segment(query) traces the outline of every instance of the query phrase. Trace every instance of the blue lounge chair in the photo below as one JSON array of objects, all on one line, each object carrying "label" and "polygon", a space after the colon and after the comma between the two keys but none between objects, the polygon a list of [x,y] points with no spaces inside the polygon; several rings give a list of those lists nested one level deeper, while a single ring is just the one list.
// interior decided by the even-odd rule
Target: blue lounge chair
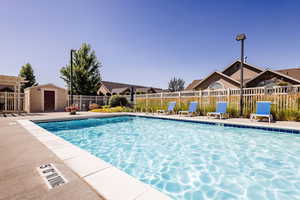
[{"label": "blue lounge chair", "polygon": [[195,114],[197,109],[198,103],[199,102],[191,102],[189,103],[189,107],[188,111],[179,111],[179,114],[191,114],[191,116],[194,112]]},{"label": "blue lounge chair", "polygon": [[260,101],[256,102],[256,113],[251,114],[250,117],[251,121],[252,119],[256,119],[256,117],[265,117],[269,119],[269,124],[273,119],[273,117],[271,113],[271,106],[272,102],[268,101]]},{"label": "blue lounge chair", "polygon": [[169,102],[167,110],[168,111],[164,110],[157,110],[157,113],[170,113],[174,112],[174,109],[176,105],[176,102]]},{"label": "blue lounge chair", "polygon": [[224,116],[227,112],[227,104],[229,103],[225,102],[217,102],[217,105],[216,112],[208,112],[207,115],[210,116],[219,116],[220,119],[224,117]]}]

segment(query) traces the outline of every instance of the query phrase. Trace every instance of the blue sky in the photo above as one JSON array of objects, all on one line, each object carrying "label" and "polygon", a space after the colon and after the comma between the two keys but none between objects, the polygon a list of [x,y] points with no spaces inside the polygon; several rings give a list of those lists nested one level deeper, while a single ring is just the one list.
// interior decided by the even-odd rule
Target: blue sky
[{"label": "blue sky", "polygon": [[39,83],[54,83],[60,86],[64,86],[64,82],[59,78],[59,69],[69,63],[69,49],[78,48],[84,42],[91,44],[103,66],[102,70],[102,78],[106,80],[159,87],[166,88],[170,78],[174,76],[183,78],[187,84],[194,79],[200,79],[215,70],[220,70],[238,58],[240,49],[239,43],[235,41],[236,34],[243,32],[248,35],[245,46],[245,53],[248,58],[248,62],[260,66],[276,69],[300,66],[300,1],[295,0],[277,1],[245,1],[239,0],[235,1],[169,0],[84,0],[62,1],[2,0],[0,10],[0,56],[0,74],[17,75],[21,66],[27,62],[31,63],[35,71]]}]

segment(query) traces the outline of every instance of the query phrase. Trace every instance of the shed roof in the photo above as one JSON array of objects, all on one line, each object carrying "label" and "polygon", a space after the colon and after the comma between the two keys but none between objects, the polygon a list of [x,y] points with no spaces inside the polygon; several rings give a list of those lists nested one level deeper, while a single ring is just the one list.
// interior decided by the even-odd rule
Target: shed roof
[{"label": "shed roof", "polygon": [[33,88],[54,88],[66,90],[66,89],[55,85],[51,83],[46,84],[38,85],[26,88],[25,91],[28,90],[32,89]]}]

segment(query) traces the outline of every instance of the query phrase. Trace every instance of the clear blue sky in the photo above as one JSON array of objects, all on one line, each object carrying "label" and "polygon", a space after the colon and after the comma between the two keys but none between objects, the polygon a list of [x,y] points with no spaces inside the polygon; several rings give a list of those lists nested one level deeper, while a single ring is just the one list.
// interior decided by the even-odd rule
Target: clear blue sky
[{"label": "clear blue sky", "polygon": [[239,0],[235,1],[225,0],[212,1],[192,0],[188,1],[176,0],[94,0],[74,0],[70,1],[56,0],[41,1],[23,0],[2,0],[0,8],[0,74],[17,75],[21,66],[27,62],[32,64],[40,84],[47,83],[54,83],[64,87],[63,81],[59,77],[59,69],[69,63],[69,49],[77,48],[84,42],[91,44],[97,55],[99,60],[103,63],[102,74],[104,80],[138,84],[166,88],[169,79],[174,76],[183,78],[187,84],[194,79],[202,78],[215,70],[220,70],[239,57],[240,46],[234,39],[237,33],[244,32],[249,36],[246,42],[246,55],[249,63],[274,69],[300,66],[300,1],[294,0],[278,1],[274,0],[266,1],[245,1]]}]

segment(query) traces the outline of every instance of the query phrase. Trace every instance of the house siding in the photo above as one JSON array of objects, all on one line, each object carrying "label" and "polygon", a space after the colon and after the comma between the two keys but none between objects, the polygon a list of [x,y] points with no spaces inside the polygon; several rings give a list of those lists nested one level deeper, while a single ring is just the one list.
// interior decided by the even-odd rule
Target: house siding
[{"label": "house siding", "polygon": [[[259,73],[248,68],[244,68],[243,72],[244,80],[245,81],[249,80],[259,74]],[[239,68],[237,71],[233,73],[230,77],[236,80],[240,81],[240,77],[241,71]]]},{"label": "house siding", "polygon": [[224,88],[237,88],[240,86],[236,83],[235,83],[231,80],[227,79],[224,77],[218,74],[213,74],[213,75],[199,85],[200,86],[195,87],[195,90],[201,90],[208,89],[209,85],[217,81],[223,84]]}]

